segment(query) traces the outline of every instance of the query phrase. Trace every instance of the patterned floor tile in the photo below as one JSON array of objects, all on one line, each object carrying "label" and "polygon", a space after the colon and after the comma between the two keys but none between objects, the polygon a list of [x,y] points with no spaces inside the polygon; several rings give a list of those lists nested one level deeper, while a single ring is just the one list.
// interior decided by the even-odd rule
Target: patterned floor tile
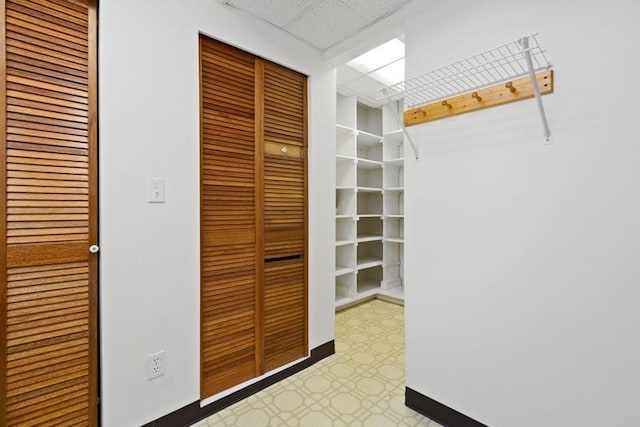
[{"label": "patterned floor tile", "polygon": [[336,354],[196,424],[195,427],[262,427],[288,426],[293,427],[396,427],[400,426],[423,427],[439,427],[436,423],[422,416],[404,405],[405,370],[404,365],[404,307],[378,300],[372,300],[336,313]]}]

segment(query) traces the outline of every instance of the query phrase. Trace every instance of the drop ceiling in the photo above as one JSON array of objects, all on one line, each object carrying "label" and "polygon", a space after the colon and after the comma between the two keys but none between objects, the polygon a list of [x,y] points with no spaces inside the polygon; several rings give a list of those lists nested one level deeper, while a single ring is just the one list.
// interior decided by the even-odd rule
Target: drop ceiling
[{"label": "drop ceiling", "polygon": [[252,14],[270,23],[279,27],[320,50],[324,50],[354,35],[360,31],[392,14],[413,0],[220,0],[225,4]]},{"label": "drop ceiling", "polygon": [[[217,0],[224,4],[254,16],[280,28],[316,48],[324,52],[366,29],[381,22],[414,0]],[[371,106],[377,106],[376,95],[377,90],[391,83],[383,79],[376,78],[375,74],[348,63],[337,66],[337,91],[343,94],[357,96],[360,101]],[[400,64],[390,61],[386,63],[397,68]],[[404,38],[399,34],[399,39],[402,43]]]}]

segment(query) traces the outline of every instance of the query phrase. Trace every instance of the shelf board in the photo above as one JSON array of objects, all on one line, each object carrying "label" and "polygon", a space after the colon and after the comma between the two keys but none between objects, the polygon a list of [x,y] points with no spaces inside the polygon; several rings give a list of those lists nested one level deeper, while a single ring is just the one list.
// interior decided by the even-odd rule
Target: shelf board
[{"label": "shelf board", "polygon": [[383,191],[388,192],[400,192],[404,191],[404,187],[389,187],[387,188],[383,188]]},{"label": "shelf board", "polygon": [[339,161],[355,161],[355,157],[345,155],[337,154],[335,158]]},{"label": "shelf board", "polygon": [[404,243],[404,238],[390,237],[386,237],[388,238],[384,238],[384,242],[399,243]]},{"label": "shelf board", "polygon": [[404,138],[404,133],[403,129],[395,129],[397,130],[390,131],[383,134],[383,138],[384,142],[394,143],[398,143],[403,142]]},{"label": "shelf board", "polygon": [[357,161],[357,167],[361,169],[376,169],[381,168],[383,163],[382,162],[368,159],[361,158],[357,158],[356,163]]},{"label": "shelf board", "polygon": [[336,308],[340,308],[346,305],[351,305],[354,301],[351,297],[345,296],[336,296],[335,302],[335,306]]},{"label": "shelf board", "polygon": [[360,235],[356,238],[358,243],[375,241],[379,241],[383,239],[383,237],[379,235]]},{"label": "shelf board", "polygon": [[382,266],[383,262],[381,258],[373,257],[362,257],[364,258],[359,258],[357,261],[357,270],[361,270],[370,268],[378,266]]},{"label": "shelf board", "polygon": [[336,266],[335,277],[340,276],[352,273],[354,272],[354,269],[352,268],[341,266]]},{"label": "shelf board", "polygon": [[352,240],[339,240],[335,242],[337,247],[341,246],[345,246],[354,244],[355,242]]},{"label": "shelf board", "polygon": [[394,159],[384,160],[383,163],[385,165],[395,166],[400,167],[404,165],[404,159],[402,158],[396,158],[398,159]]},{"label": "shelf board", "polygon": [[340,190],[344,191],[346,190],[355,191],[356,187],[350,186],[336,186],[336,190]]},{"label": "shelf board", "polygon": [[382,193],[382,188],[366,187],[361,187],[360,186],[356,187],[356,189],[357,192],[367,192],[374,193],[379,192],[377,193]]},{"label": "shelf board", "polygon": [[361,296],[365,297],[374,294],[378,293],[382,290],[379,280],[368,280],[357,283],[357,293]]},{"label": "shelf board", "polygon": [[390,289],[386,289],[382,288],[378,291],[378,297],[382,299],[389,298],[391,302],[403,304],[404,302],[404,286],[401,285]]},{"label": "shelf board", "polygon": [[336,215],[336,219],[345,219],[354,220],[357,218],[353,215]]},{"label": "shelf board", "polygon": [[380,214],[359,214],[357,215],[356,216],[356,220],[360,220],[362,218],[378,218],[382,219],[384,215]]},{"label": "shelf board", "polygon": [[369,286],[365,285],[366,291],[361,284],[360,288],[362,291],[350,296],[337,295],[335,299],[335,308],[338,310],[347,308],[369,299],[376,298],[402,305],[404,302],[404,289],[402,285],[391,289],[384,289],[380,286],[377,286],[378,282],[372,282]]},{"label": "shelf board", "polygon": [[404,218],[404,215],[403,214],[393,215],[389,215],[385,214],[384,217],[385,218],[402,218],[400,219]]},{"label": "shelf board", "polygon": [[356,130],[350,127],[338,124],[336,124],[336,134],[344,135],[351,134],[355,134]]},{"label": "shelf board", "polygon": [[357,144],[361,146],[372,146],[379,145],[382,141],[382,136],[373,134],[362,130],[356,131],[357,139]]}]

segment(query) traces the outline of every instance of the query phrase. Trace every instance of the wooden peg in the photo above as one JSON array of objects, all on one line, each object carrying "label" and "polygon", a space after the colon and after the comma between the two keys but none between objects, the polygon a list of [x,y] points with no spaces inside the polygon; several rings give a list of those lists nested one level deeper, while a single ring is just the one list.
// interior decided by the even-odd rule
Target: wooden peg
[{"label": "wooden peg", "polygon": [[477,102],[481,102],[482,101],[482,97],[479,96],[478,92],[473,92],[471,96],[473,96],[471,97],[477,101]]},{"label": "wooden peg", "polygon": [[507,82],[505,86],[505,87],[509,89],[511,93],[515,93],[516,92],[516,88],[514,87],[512,82]]},{"label": "wooden peg", "polygon": [[450,110],[452,109],[452,105],[448,104],[449,103],[445,100],[443,101],[442,101],[441,105],[446,107]]}]

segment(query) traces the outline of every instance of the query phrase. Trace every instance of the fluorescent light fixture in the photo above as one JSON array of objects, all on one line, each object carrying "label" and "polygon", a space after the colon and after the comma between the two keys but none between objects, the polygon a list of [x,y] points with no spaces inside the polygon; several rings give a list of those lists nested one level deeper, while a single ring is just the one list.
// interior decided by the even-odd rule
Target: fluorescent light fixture
[{"label": "fluorescent light fixture", "polygon": [[400,82],[404,80],[404,43],[400,40],[396,38],[389,41],[373,49],[350,61],[346,64],[358,71],[375,79],[386,85],[391,85]]}]

